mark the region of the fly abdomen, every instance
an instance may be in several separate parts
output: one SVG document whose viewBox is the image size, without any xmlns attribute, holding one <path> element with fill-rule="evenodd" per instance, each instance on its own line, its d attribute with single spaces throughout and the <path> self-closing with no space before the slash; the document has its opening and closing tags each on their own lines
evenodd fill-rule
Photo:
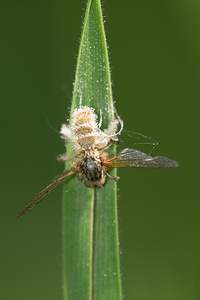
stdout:
<svg viewBox="0 0 200 300">
<path fill-rule="evenodd" d="M 75 112 L 73 119 L 73 129 L 76 140 L 80 148 L 84 150 L 88 150 L 94 148 L 96 143 L 96 141 L 98 134 L 98 128 L 96 120 L 97 117 L 93 109 L 88 107 L 83 107 L 85 108 L 81 108 L 76 111 Z"/>
</svg>

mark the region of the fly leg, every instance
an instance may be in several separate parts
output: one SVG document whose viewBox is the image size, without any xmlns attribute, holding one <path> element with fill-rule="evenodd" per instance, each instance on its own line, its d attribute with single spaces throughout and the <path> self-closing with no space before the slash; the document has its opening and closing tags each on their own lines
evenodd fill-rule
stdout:
<svg viewBox="0 0 200 300">
<path fill-rule="evenodd" d="M 80 153 L 77 153 L 73 155 L 62 154 L 58 155 L 58 158 L 57 156 L 56 161 L 61 162 L 65 162 L 65 161 L 73 159 L 79 156 Z"/>
<path fill-rule="evenodd" d="M 116 176 L 116 177 L 111 176 L 105 169 L 104 172 L 106 175 L 107 176 L 111 179 L 116 181 L 121 177 Z"/>
</svg>

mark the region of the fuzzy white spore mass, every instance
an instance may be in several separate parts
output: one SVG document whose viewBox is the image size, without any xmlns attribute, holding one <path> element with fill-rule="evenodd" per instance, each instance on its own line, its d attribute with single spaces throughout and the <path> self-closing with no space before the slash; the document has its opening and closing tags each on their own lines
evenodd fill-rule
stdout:
<svg viewBox="0 0 200 300">
<path fill-rule="evenodd" d="M 91 107 L 86 106 L 82 106 L 74 111 L 72 118 L 72 123 L 71 127 L 65 124 L 62 125 L 60 133 L 61 133 L 63 139 L 70 140 L 74 143 L 75 149 L 80 150 L 84 150 L 84 151 L 96 149 L 102 149 L 106 147 L 111 139 L 115 137 L 120 134 L 123 127 L 123 122 L 119 117 L 110 123 L 109 127 L 103 131 L 100 128 L 100 123 L 97 122 L 97 116 L 95 113 L 95 109 Z M 120 122 L 121 126 L 120 131 L 116 134 L 117 127 Z"/>
</svg>

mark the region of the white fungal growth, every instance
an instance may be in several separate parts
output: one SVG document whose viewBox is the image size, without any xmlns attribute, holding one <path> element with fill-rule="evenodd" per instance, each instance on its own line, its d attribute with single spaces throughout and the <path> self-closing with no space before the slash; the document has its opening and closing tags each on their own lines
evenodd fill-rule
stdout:
<svg viewBox="0 0 200 300">
<path fill-rule="evenodd" d="M 123 121 L 119 117 L 109 124 L 108 128 L 103 131 L 100 129 L 101 123 L 101 119 L 99 125 L 97 121 L 97 116 L 95 113 L 95 109 L 91 107 L 86 106 L 82 106 L 74 111 L 72 118 L 72 124 L 70 128 L 67 124 L 63 124 L 60 131 L 62 138 L 70 140 L 73 142 L 76 149 L 87 151 L 95 149 L 102 149 L 106 147 L 113 141 L 116 136 L 120 134 L 123 128 Z M 120 130 L 116 133 L 119 122 L 121 126 Z"/>
</svg>

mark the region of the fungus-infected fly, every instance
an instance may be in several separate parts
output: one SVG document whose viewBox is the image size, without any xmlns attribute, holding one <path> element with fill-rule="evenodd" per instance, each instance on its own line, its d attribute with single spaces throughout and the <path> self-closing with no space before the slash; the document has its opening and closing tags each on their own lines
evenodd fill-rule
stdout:
<svg viewBox="0 0 200 300">
<path fill-rule="evenodd" d="M 134 149 L 125 148 L 115 156 L 109 156 L 106 151 L 112 143 L 118 141 L 117 137 L 121 132 L 123 128 L 123 121 L 118 117 L 112 122 L 106 130 L 102 131 L 100 128 L 101 120 L 98 124 L 96 115 L 93 108 L 85 106 L 82 106 L 74 111 L 72 119 L 72 125 L 70 126 L 63 124 L 60 131 L 63 138 L 72 142 L 77 152 L 73 156 L 60 155 L 56 160 L 61 161 L 72 160 L 72 168 L 64 172 L 59 178 L 55 180 L 40 192 L 21 209 L 16 217 L 20 217 L 35 206 L 40 203 L 43 198 L 62 181 L 69 176 L 76 173 L 80 180 L 85 180 L 85 185 L 92 188 L 96 187 L 100 187 L 104 185 L 106 176 L 113 180 L 117 180 L 120 177 L 113 177 L 107 172 L 111 168 L 123 168 L 127 167 L 138 168 L 156 168 L 177 167 L 179 163 L 166 157 L 160 156 L 152 157 L 144 153 Z M 116 132 L 119 123 L 121 126 L 120 130 Z"/>
</svg>

